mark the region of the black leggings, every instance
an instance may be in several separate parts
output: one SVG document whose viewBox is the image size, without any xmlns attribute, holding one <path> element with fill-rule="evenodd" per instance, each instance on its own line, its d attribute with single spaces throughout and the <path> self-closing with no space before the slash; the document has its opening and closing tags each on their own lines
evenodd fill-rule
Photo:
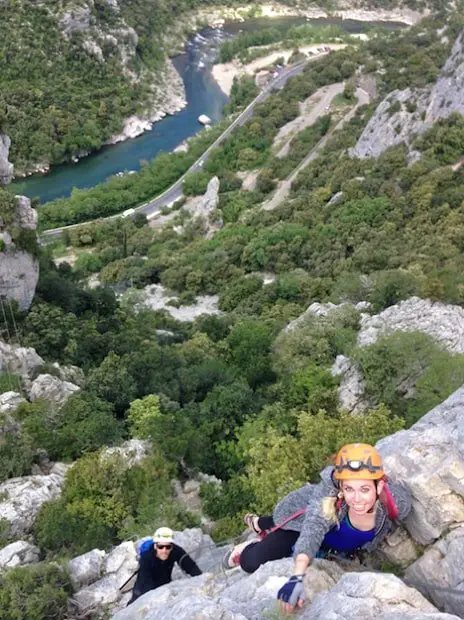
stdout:
<svg viewBox="0 0 464 620">
<path fill-rule="evenodd" d="M 288 530 L 281 529 L 270 533 L 262 540 L 247 546 L 242 552 L 240 556 L 240 565 L 243 570 L 248 573 L 252 573 L 258 569 L 261 565 L 267 562 L 291 556 L 293 547 L 299 536 L 299 532 Z M 272 517 L 259 517 L 258 524 L 261 530 L 268 530 L 275 526 Z"/>
</svg>

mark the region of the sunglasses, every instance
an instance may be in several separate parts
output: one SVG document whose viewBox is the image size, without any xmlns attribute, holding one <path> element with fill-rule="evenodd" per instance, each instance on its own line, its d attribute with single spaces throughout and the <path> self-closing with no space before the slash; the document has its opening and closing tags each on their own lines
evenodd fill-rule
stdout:
<svg viewBox="0 0 464 620">
<path fill-rule="evenodd" d="M 172 544 L 164 544 L 166 545 L 160 544 L 158 544 L 157 543 L 156 548 L 160 550 L 164 549 L 171 550 L 172 548 Z"/>
</svg>

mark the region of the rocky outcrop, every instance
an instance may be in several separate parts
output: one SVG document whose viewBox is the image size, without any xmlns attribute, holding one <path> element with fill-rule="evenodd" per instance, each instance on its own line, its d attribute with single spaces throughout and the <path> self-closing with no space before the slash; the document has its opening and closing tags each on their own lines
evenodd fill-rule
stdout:
<svg viewBox="0 0 464 620">
<path fill-rule="evenodd" d="M 8 160 L 9 149 L 11 142 L 10 138 L 6 135 L 0 132 L 0 185 L 7 185 L 12 180 L 13 176 L 13 165 Z"/>
<path fill-rule="evenodd" d="M 206 296 L 198 296 L 194 304 L 177 307 L 175 305 L 171 305 L 172 301 L 177 302 L 178 297 L 167 294 L 166 290 L 162 285 L 154 284 L 146 286 L 143 291 L 142 299 L 138 307 L 156 310 L 164 309 L 175 319 L 182 322 L 189 322 L 202 315 L 219 315 L 221 312 L 218 307 L 219 297 L 216 295 Z"/>
<path fill-rule="evenodd" d="M 423 556 L 419 559 L 406 570 L 405 576 L 409 583 L 413 584 L 437 605 L 440 609 L 464 617 L 464 558 L 462 553 L 464 546 L 464 524 L 457 528 L 452 530 L 445 538 L 439 541 L 426 551 Z M 458 591 L 457 593 L 449 592 L 450 588 Z"/>
<path fill-rule="evenodd" d="M 464 31 L 462 31 L 455 42 L 450 55 L 433 87 L 428 89 L 414 89 L 408 88 L 402 91 L 397 90 L 390 93 L 378 107 L 375 113 L 369 121 L 351 154 L 357 158 L 377 157 L 389 147 L 402 143 L 409 145 L 415 136 L 423 133 L 440 119 L 446 118 L 455 111 L 464 115 L 464 101 L 462 94 L 464 87 Z"/>
<path fill-rule="evenodd" d="M 405 481 L 413 493 L 413 508 L 406 522 L 406 526 L 409 532 L 418 543 L 427 545 L 433 543 L 450 528 L 464 523 L 464 386 L 422 418 L 408 430 L 401 431 L 379 442 L 378 447 L 385 461 L 385 466 L 392 478 Z"/>
<path fill-rule="evenodd" d="M 290 558 L 262 565 L 254 574 L 248 576 L 236 569 L 230 572 L 225 580 L 208 573 L 191 579 L 181 580 L 147 593 L 135 601 L 131 606 L 120 611 L 113 616 L 113 620 L 130 620 L 141 617 L 145 620 L 157 620 L 161 618 L 181 620 L 215 620 L 219 618 L 226 620 L 259 620 L 278 616 L 276 597 L 278 589 L 284 584 L 292 570 L 293 562 Z M 345 574 L 336 564 L 322 560 L 315 560 L 311 566 L 305 579 L 306 608 L 298 617 L 304 620 L 325 620 L 329 618 L 336 620 L 389 620 L 393 618 L 408 620 L 457 620 L 457 616 L 442 614 L 416 590 L 407 586 L 396 576 L 370 572 Z"/>
<path fill-rule="evenodd" d="M 29 392 L 29 397 L 31 401 L 42 399 L 46 400 L 56 405 L 61 405 L 74 393 L 80 390 L 80 387 L 70 382 L 64 381 L 56 377 L 49 374 L 40 374 L 34 381 Z"/>
<path fill-rule="evenodd" d="M 0 414 L 9 414 L 14 412 L 20 404 L 27 401 L 17 392 L 9 391 L 0 394 Z"/>
<path fill-rule="evenodd" d="M 10 544 L 0 550 L 0 569 L 11 568 L 27 564 L 35 563 L 39 561 L 40 551 L 36 546 L 26 541 L 17 541 Z"/>
<path fill-rule="evenodd" d="M 464 353 L 464 309 L 459 306 L 446 304 L 416 297 L 412 297 L 386 309 L 379 314 L 374 316 L 362 315 L 361 320 L 361 327 L 358 337 L 358 346 L 365 346 L 375 343 L 380 337 L 398 331 L 408 332 L 419 331 L 426 333 L 437 341 L 450 353 Z"/>
<path fill-rule="evenodd" d="M 20 376 L 22 383 L 28 389 L 32 383 L 32 379 L 36 376 L 37 372 L 45 363 L 43 359 L 38 355 L 34 348 L 6 344 L 0 340 L 0 371 L 7 371 L 12 374 Z"/>
<path fill-rule="evenodd" d="M 213 237 L 215 232 L 223 227 L 223 223 L 222 218 L 218 215 L 216 211 L 219 201 L 219 191 L 220 183 L 219 178 L 215 176 L 208 183 L 206 192 L 203 196 L 190 199 L 184 205 L 183 209 L 192 215 L 192 221 L 200 220 L 204 223 L 205 233 L 205 238 L 210 239 Z"/>
<path fill-rule="evenodd" d="M 77 591 L 73 598 L 73 605 L 79 614 L 101 611 L 104 606 L 110 605 L 113 609 L 125 607 L 130 597 L 130 591 L 135 580 L 130 580 L 127 586 L 120 590 L 124 583 L 133 576 L 138 566 L 137 556 L 140 545 L 145 539 L 141 539 L 135 543 L 131 541 L 125 542 L 115 548 L 109 553 L 96 549 L 73 559 L 68 563 L 68 567 L 72 581 Z M 203 571 L 207 571 L 218 566 L 225 550 L 216 546 L 210 537 L 205 535 L 198 527 L 180 532 L 175 532 L 175 541 L 181 546 L 192 556 Z M 180 580 L 184 575 L 176 565 L 173 574 L 174 583 L 181 584 L 186 580 Z"/>
<path fill-rule="evenodd" d="M 284 329 L 285 332 L 290 332 L 301 327 L 303 327 L 307 319 L 313 317 L 321 317 L 323 318 L 340 309 L 353 307 L 360 312 L 368 312 L 371 306 L 369 302 L 362 301 L 354 305 L 348 302 L 344 302 L 340 304 L 335 304 L 331 302 L 324 303 L 314 302 L 307 308 L 305 312 L 288 324 Z"/>
<path fill-rule="evenodd" d="M 56 499 L 60 496 L 66 473 L 70 466 L 57 462 L 49 475 L 36 475 L 10 479 L 0 485 L 0 520 L 4 519 L 9 522 L 8 537 L 20 537 L 31 530 L 43 503 Z"/>
<path fill-rule="evenodd" d="M 39 275 L 39 268 L 37 258 L 19 245 L 16 237 L 21 230 L 35 230 L 37 225 L 37 213 L 31 206 L 30 200 L 23 196 L 17 196 L 15 209 L 13 213 L 0 213 L 0 297 L 16 301 L 21 310 L 27 310 L 32 302 Z M 13 173 L 13 167 L 8 161 L 8 153 L 11 139 L 0 133 L 0 184 L 6 184 L 11 180 Z"/>
<path fill-rule="evenodd" d="M 102 459 L 110 458 L 114 456 L 117 456 L 123 459 L 128 468 L 135 466 L 150 454 L 151 450 L 151 445 L 150 441 L 136 439 L 132 439 L 125 442 L 120 446 L 108 448 L 104 449 L 101 454 Z"/>
<path fill-rule="evenodd" d="M 340 384 L 337 391 L 340 408 L 352 413 L 360 413 L 369 407 L 369 403 L 366 399 L 364 377 L 360 368 L 359 364 L 343 355 L 338 355 L 331 369 L 331 376 L 340 377 Z"/>
<path fill-rule="evenodd" d="M 72 580 L 77 587 L 87 581 L 88 585 L 82 588 L 75 593 L 72 600 L 72 607 L 82 616 L 98 611 L 102 611 L 104 607 L 118 603 L 126 605 L 130 596 L 126 593 L 122 594 L 120 589 L 129 578 L 134 574 L 138 567 L 136 547 L 133 542 L 124 542 L 107 554 L 102 551 L 96 550 L 72 560 L 68 566 Z"/>
</svg>

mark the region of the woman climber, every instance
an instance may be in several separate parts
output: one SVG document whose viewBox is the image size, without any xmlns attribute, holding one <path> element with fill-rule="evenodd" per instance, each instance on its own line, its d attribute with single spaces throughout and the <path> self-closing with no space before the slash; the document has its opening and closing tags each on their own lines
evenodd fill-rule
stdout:
<svg viewBox="0 0 464 620">
<path fill-rule="evenodd" d="M 321 473 L 321 482 L 316 485 L 309 484 L 289 494 L 277 504 L 271 516 L 245 515 L 245 522 L 260 538 L 237 545 L 225 558 L 225 565 L 229 568 L 240 565 L 243 570 L 250 573 L 266 562 L 294 555 L 295 561 L 293 575 L 278 592 L 281 611 L 290 613 L 297 607 L 302 607 L 304 602 L 303 578 L 312 558 L 333 555 L 351 557 L 359 551 L 373 551 L 392 529 L 393 521 L 406 519 L 411 507 L 411 496 L 408 489 L 397 483 L 387 481 L 381 456 L 375 448 L 367 444 L 356 443 L 343 446 L 337 455 L 335 466 L 325 468 Z"/>
</svg>

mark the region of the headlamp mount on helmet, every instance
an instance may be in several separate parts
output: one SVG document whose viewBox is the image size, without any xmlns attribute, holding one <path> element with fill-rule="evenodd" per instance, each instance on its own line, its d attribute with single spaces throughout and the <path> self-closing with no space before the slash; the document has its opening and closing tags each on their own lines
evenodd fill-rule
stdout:
<svg viewBox="0 0 464 620">
<path fill-rule="evenodd" d="M 338 472 L 347 471 L 345 470 L 356 472 L 366 469 L 371 473 L 374 473 L 378 471 L 383 471 L 383 466 L 379 466 L 373 465 L 370 456 L 366 462 L 359 460 L 346 460 L 346 461 L 342 459 L 341 463 L 335 466 L 335 470 Z"/>
</svg>

